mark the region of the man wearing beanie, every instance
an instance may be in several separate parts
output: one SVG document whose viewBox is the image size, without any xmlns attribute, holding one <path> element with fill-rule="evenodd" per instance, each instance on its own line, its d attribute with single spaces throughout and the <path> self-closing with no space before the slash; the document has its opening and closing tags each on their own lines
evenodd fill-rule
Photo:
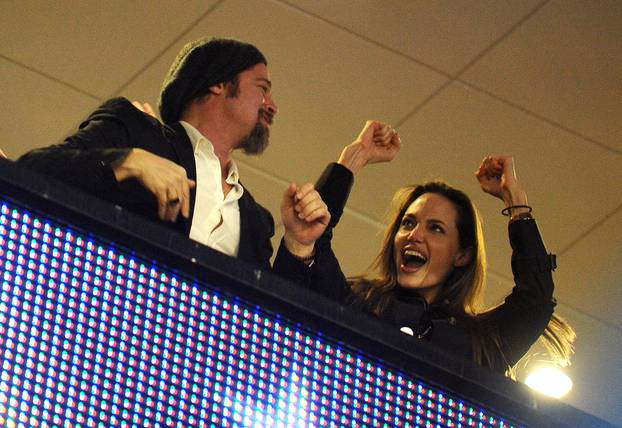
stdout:
<svg viewBox="0 0 622 428">
<path fill-rule="evenodd" d="M 266 59 L 257 48 L 249 44 L 229 39 L 202 39 L 185 45 L 173 63 L 163 83 L 159 101 L 160 112 L 163 123 L 136 108 L 126 98 L 115 98 L 104 103 L 81 124 L 78 131 L 61 144 L 31 151 L 17 160 L 21 164 L 69 183 L 176 230 L 212 248 L 268 269 L 272 250 L 270 239 L 274 233 L 274 221 L 269 212 L 255 201 L 248 190 L 239 181 L 237 165 L 231 156 L 234 150 L 241 149 L 250 154 L 259 154 L 267 147 L 270 127 L 278 109 L 272 98 L 271 85 Z M 318 193 L 312 190 L 309 197 L 316 206 L 322 206 Z"/>
</svg>

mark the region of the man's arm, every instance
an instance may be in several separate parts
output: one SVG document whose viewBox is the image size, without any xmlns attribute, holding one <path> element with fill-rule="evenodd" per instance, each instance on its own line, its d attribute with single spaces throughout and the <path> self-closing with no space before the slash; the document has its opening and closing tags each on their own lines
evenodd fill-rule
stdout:
<svg viewBox="0 0 622 428">
<path fill-rule="evenodd" d="M 33 150 L 20 157 L 17 162 L 22 165 L 41 173 L 61 180 L 95 194 L 106 194 L 117 189 L 117 181 L 114 175 L 112 164 L 121 162 L 130 153 L 129 137 L 121 122 L 111 119 L 89 119 L 82 124 L 80 130 L 66 139 L 63 143 Z"/>
<path fill-rule="evenodd" d="M 34 150 L 17 159 L 20 164 L 42 173 L 56 178 L 87 191 L 113 201 L 120 191 L 119 183 L 129 179 L 135 179 L 145 188 L 156 197 L 158 204 L 158 216 L 164 220 L 175 221 L 180 212 L 185 218 L 189 217 L 190 189 L 195 185 L 194 181 L 188 179 L 184 169 L 170 160 L 155 155 L 139 147 L 148 147 L 153 141 L 145 141 L 158 136 L 141 133 L 138 129 L 149 129 L 145 116 L 125 99 L 118 98 L 109 101 L 96 110 L 87 120 L 80 125 L 80 129 L 61 144 Z M 141 128 L 137 125 L 144 122 L 145 126 Z"/>
<path fill-rule="evenodd" d="M 281 205 L 281 211 L 282 219 L 285 230 L 283 241 L 285 246 L 290 253 L 301 260 L 313 261 L 315 242 L 324 232 L 330 220 L 330 214 L 327 206 L 322 200 L 319 193 L 315 190 L 312 184 L 308 183 L 298 187 L 295 183 L 291 183 L 285 191 Z"/>
</svg>

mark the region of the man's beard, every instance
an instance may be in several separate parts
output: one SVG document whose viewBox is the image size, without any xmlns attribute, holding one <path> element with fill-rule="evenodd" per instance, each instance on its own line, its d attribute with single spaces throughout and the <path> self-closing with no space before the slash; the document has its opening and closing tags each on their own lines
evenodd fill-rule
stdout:
<svg viewBox="0 0 622 428">
<path fill-rule="evenodd" d="M 272 124 L 272 117 L 268 114 L 260 111 L 258 120 L 254 128 L 242 141 L 239 146 L 246 154 L 253 155 L 259 155 L 266 149 L 269 144 L 269 128 L 261 123 L 260 119 L 263 115 L 268 123 Z"/>
</svg>

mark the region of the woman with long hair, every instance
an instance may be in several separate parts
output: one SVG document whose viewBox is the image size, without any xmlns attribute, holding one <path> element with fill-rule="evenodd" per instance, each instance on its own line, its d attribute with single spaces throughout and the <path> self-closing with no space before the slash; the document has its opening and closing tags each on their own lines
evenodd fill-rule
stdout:
<svg viewBox="0 0 622 428">
<path fill-rule="evenodd" d="M 441 181 L 435 181 L 403 188 L 394 196 L 393 209 L 380 251 L 370 269 L 361 275 L 345 279 L 331 248 L 332 228 L 338 222 L 341 204 L 346 202 L 349 186 L 319 181 L 318 190 L 328 205 L 333 216 L 330 227 L 315 244 L 313 257 L 303 260 L 288 252 L 287 244 L 280 249 L 275 266 L 280 271 L 288 271 L 288 277 L 321 293 L 356 307 L 392 324 L 404 332 L 497 371 L 505 372 L 513 367 L 539 337 L 559 364 L 567 364 L 573 351 L 574 330 L 554 313 L 553 282 L 551 273 L 555 266 L 555 257 L 547 253 L 529 206 L 526 194 L 516 179 L 513 158 L 505 156 L 489 157 L 483 160 L 476 174 L 483 191 L 502 200 L 505 206 L 501 212 L 509 218 L 509 237 L 513 252 L 512 259 L 515 287 L 502 304 L 486 310 L 479 310 L 485 280 L 486 266 L 485 248 L 478 211 L 466 194 Z"/>
</svg>

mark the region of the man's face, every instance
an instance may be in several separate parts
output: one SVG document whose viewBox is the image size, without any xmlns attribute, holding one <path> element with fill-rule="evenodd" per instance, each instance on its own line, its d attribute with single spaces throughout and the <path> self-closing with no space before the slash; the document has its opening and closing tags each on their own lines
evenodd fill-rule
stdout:
<svg viewBox="0 0 622 428">
<path fill-rule="evenodd" d="M 272 98 L 271 81 L 267 67 L 263 64 L 258 64 L 244 71 L 239 74 L 237 85 L 229 83 L 226 88 L 229 111 L 234 122 L 245 135 L 238 147 L 242 149 L 248 154 L 261 154 L 267 146 L 269 141 L 269 130 L 278 109 Z"/>
</svg>

